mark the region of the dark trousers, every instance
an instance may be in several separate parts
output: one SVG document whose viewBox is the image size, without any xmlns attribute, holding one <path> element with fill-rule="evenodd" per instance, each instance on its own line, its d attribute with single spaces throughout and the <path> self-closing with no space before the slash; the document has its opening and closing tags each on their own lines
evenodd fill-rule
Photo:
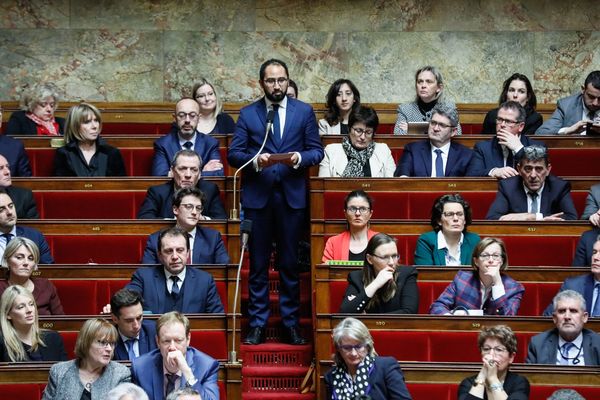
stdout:
<svg viewBox="0 0 600 400">
<path fill-rule="evenodd" d="M 269 284 L 268 271 L 273 242 L 275 242 L 277 257 L 275 261 L 280 277 L 279 304 L 283 325 L 287 327 L 297 325 L 299 321 L 299 276 L 297 264 L 298 242 L 303 229 L 305 209 L 294 209 L 290 208 L 281 189 L 273 189 L 266 206 L 261 209 L 244 209 L 245 218 L 252 220 L 252 230 L 249 241 L 250 261 L 249 288 L 249 302 L 248 309 L 251 327 L 259 327 L 266 326 L 269 315 Z"/>
</svg>

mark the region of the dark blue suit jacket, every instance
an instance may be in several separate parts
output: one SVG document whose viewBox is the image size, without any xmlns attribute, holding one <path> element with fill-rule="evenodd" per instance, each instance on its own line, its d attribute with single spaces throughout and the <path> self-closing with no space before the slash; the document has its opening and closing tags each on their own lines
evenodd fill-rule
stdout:
<svg viewBox="0 0 600 400">
<path fill-rule="evenodd" d="M 230 264 L 230 258 L 224 245 L 220 232 L 210 228 L 197 226 L 193 249 L 192 264 Z M 150 235 L 147 241 L 141 264 L 159 264 L 160 262 L 158 258 L 157 251 L 158 238 L 160 231 Z"/>
<path fill-rule="evenodd" d="M 213 278 L 209 273 L 195 268 L 186 268 L 186 274 L 183 289 L 182 308 L 176 311 L 183 313 L 223 313 L 224 309 Z M 155 314 L 161 314 L 174 310 L 168 308 L 164 301 L 167 294 L 165 273 L 162 265 L 154 267 L 146 267 L 138 268 L 133 275 L 131 281 L 126 287 L 140 293 L 144 300 L 144 309 Z"/>
<path fill-rule="evenodd" d="M 32 192 L 30 189 L 17 187 L 12 185 L 5 188 L 7 193 L 10 197 L 14 204 L 18 219 L 38 219 L 39 215 L 34 197 Z"/>
<path fill-rule="evenodd" d="M 148 395 L 151 400 L 160 400 L 164 399 L 164 381 L 162 356 L 159 349 L 157 349 L 134 360 L 131 369 L 133 382 L 141 387 Z M 217 381 L 218 377 L 219 363 L 211 357 L 204 353 L 189 346 L 186 353 L 186 360 L 194 376 L 197 380 L 196 384 L 191 387 L 198 392 L 203 400 L 219 400 L 219 390 Z M 184 388 L 186 384 L 185 378 L 182 375 L 180 387 L 175 389 Z"/>
<path fill-rule="evenodd" d="M 160 185 L 151 186 L 148 190 L 145 198 L 137 214 L 137 218 L 141 219 L 166 218 L 174 218 L 173 207 L 174 183 L 171 181 Z M 202 214 L 213 219 L 227 219 L 227 215 L 221 201 L 219 188 L 215 183 L 199 179 L 197 186 L 205 196 L 204 208 Z"/>
<path fill-rule="evenodd" d="M 540 212 L 545 216 L 563 212 L 562 218 L 566 220 L 578 220 L 578 214 L 576 210 L 570 194 L 571 187 L 570 183 L 552 175 L 547 175 L 541 197 Z M 491 220 L 498 220 L 501 216 L 511 213 L 524 213 L 528 212 L 527 203 L 527 196 L 523 187 L 523 179 L 519 176 L 516 176 L 498 181 L 498 191 L 496 197 L 489 210 L 486 219 Z"/>
<path fill-rule="evenodd" d="M 600 229 L 593 229 L 583 233 L 580 238 L 577 244 L 575 255 L 574 260 L 573 258 L 572 266 L 591 266 L 591 259 L 593 250 L 593 246 L 597 239 L 600 234 Z"/>
<path fill-rule="evenodd" d="M 282 140 L 277 142 L 270 132 L 263 152 L 272 154 L 294 152 L 299 152 L 301 156 L 301 162 L 299 168 L 294 168 L 280 163 L 272 165 L 257 172 L 253 165 L 249 165 L 243 170 L 242 189 L 242 205 L 247 208 L 258 209 L 265 207 L 274 186 L 281 185 L 288 205 L 294 209 L 302 209 L 306 207 L 307 201 L 307 190 L 305 172 L 306 167 L 318 164 L 324 157 L 323 147 L 320 138 L 314 112 L 311 106 L 298 100 L 287 98 L 286 119 Z M 264 139 L 267 111 L 264 98 L 241 109 L 234 136 L 229 146 L 228 157 L 229 163 L 234 167 L 239 168 L 257 153 Z"/>
<path fill-rule="evenodd" d="M 530 339 L 526 363 L 537 364 L 556 364 L 558 345 L 559 344 L 558 329 L 554 328 L 534 336 Z M 582 329 L 583 336 L 582 349 L 585 366 L 596 366 L 600 365 L 600 335 L 588 329 Z"/>
<path fill-rule="evenodd" d="M 407 144 L 404 148 L 400 161 L 393 176 L 400 176 L 405 175 L 411 177 L 431 177 L 432 171 L 432 162 L 431 145 L 429 140 L 424 140 Z M 470 161 L 472 156 L 472 150 L 458 143 L 451 142 L 449 150 L 445 171 L 445 177 L 456 177 L 465 176 Z"/>
<path fill-rule="evenodd" d="M 157 348 L 156 337 L 156 323 L 152 320 L 142 320 L 142 327 L 139 334 L 138 344 L 139 348 L 139 355 L 141 356 Z M 113 357 L 114 360 L 129 360 L 127 348 L 121 337 L 120 333 L 117 338 L 117 341 Z"/>
<path fill-rule="evenodd" d="M 6 158 L 9 164 L 9 167 L 12 177 L 25 177 L 32 176 L 32 173 L 28 156 L 25 150 L 24 145 L 21 141 L 5 135 L 0 134 L 0 154 Z"/>
<path fill-rule="evenodd" d="M 494 168 L 500 168 L 504 167 L 503 150 L 496 136 L 491 139 L 478 142 L 475 145 L 472 158 L 467 169 L 467 176 L 489 176 L 489 172 Z M 531 140 L 528 136 L 522 134 L 519 139 L 524 146 L 536 145 L 545 146 L 543 143 L 535 140 Z M 514 155 L 515 164 L 514 166 L 516 169 L 516 160 L 519 158 L 521 151 Z"/>
<path fill-rule="evenodd" d="M 182 149 L 179 143 L 179 138 L 177 132 L 173 132 L 166 135 L 158 139 L 154 143 L 154 155 L 152 165 L 152 170 L 151 174 L 154 176 L 167 176 L 175 153 Z M 219 143 L 214 137 L 197 132 L 194 147 L 194 151 L 199 154 L 202 159 L 202 163 L 204 164 L 211 160 L 221 160 L 219 149 Z M 203 176 L 223 176 L 225 171 L 222 170 L 202 172 Z"/>
<path fill-rule="evenodd" d="M 404 377 L 397 360 L 392 357 L 384 357 L 376 356 L 374 362 L 374 367 L 368 378 L 370 390 L 367 394 L 374 400 L 393 400 L 412 399 L 412 398 L 406 386 Z M 336 399 L 333 395 L 333 370 L 330 370 L 325 376 L 325 382 L 327 386 L 327 395 L 326 399 Z"/>
<path fill-rule="evenodd" d="M 40 264 L 54 264 L 53 258 L 51 254 L 49 246 L 45 238 L 42 233 L 38 230 L 34 228 L 23 226 L 16 226 L 16 233 L 18 237 L 25 237 L 31 240 L 38 246 L 40 253 Z"/>
<path fill-rule="evenodd" d="M 587 312 L 591 315 L 593 304 L 592 305 L 594 286 L 594 276 L 590 273 L 588 273 L 583 275 L 567 278 L 560 287 L 559 292 L 567 290 L 573 290 L 581 294 L 585 298 Z M 543 312 L 543 316 L 551 316 L 554 311 L 552 301 Z"/>
</svg>

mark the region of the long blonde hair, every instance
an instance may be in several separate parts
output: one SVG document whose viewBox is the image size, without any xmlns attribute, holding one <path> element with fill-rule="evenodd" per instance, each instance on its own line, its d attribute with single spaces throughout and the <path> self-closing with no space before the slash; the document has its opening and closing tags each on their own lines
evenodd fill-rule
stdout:
<svg viewBox="0 0 600 400">
<path fill-rule="evenodd" d="M 6 289 L 0 298 L 0 327 L 7 351 L 9 357 L 12 362 L 29 361 L 28 356 L 23 344 L 18 336 L 15 328 L 8 318 L 10 312 L 18 295 L 21 295 L 26 297 L 35 304 L 35 300 L 32 293 L 27 289 L 19 285 L 12 285 Z M 32 330 L 31 341 L 31 352 L 37 351 L 39 345 L 46 346 L 41 337 L 41 331 L 39 327 L 37 305 L 34 309 L 35 321 L 31 328 Z"/>
</svg>

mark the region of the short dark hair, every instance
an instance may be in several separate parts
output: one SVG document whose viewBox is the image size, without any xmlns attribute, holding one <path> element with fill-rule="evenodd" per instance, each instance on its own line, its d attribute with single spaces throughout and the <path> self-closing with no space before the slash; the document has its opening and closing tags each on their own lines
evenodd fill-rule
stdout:
<svg viewBox="0 0 600 400">
<path fill-rule="evenodd" d="M 173 197 L 173 207 L 179 207 L 184 197 L 190 195 L 199 198 L 203 206 L 205 205 L 206 196 L 199 188 L 195 187 L 185 187 L 176 191 Z"/>
<path fill-rule="evenodd" d="M 537 99 L 531 83 L 527 76 L 519 73 L 515 73 L 504 81 L 502 91 L 499 100 L 499 104 L 505 103 L 508 98 L 508 90 L 510 85 L 514 80 L 518 80 L 524 82 L 526 86 L 527 92 L 527 101 L 524 107 L 529 114 L 536 109 L 537 103 Z"/>
<path fill-rule="evenodd" d="M 515 354 L 517 351 L 517 339 L 514 333 L 510 327 L 506 325 L 497 325 L 495 326 L 489 326 L 491 327 L 484 326 L 480 332 L 478 338 L 478 345 L 480 350 L 482 349 L 484 344 L 487 339 L 495 338 L 503 345 L 504 345 L 510 354 Z"/>
<path fill-rule="evenodd" d="M 111 313 L 117 317 L 119 317 L 121 308 L 127 307 L 139 304 L 143 306 L 143 299 L 140 293 L 136 291 L 127 288 L 123 288 L 113 294 L 110 300 L 111 309 Z"/>
<path fill-rule="evenodd" d="M 353 191 L 352 191 L 345 197 L 344 202 L 344 209 L 347 209 L 348 202 L 353 199 L 356 198 L 361 198 L 365 199 L 368 203 L 369 207 L 372 211 L 372 204 L 373 202 L 371 197 L 365 191 L 361 190 L 355 190 Z"/>
<path fill-rule="evenodd" d="M 506 101 L 501 104 L 499 108 L 500 109 L 510 110 L 515 111 L 518 113 L 516 119 L 518 123 L 524 122 L 526 119 L 526 111 L 524 107 L 519 103 L 515 101 Z"/>
<path fill-rule="evenodd" d="M 589 73 L 585 80 L 584 84 L 584 88 L 585 88 L 590 84 L 595 88 L 599 90 L 600 90 L 600 70 L 596 70 Z"/>
<path fill-rule="evenodd" d="M 162 249 L 162 241 L 165 236 L 171 236 L 175 237 L 177 236 L 181 236 L 185 238 L 186 245 L 186 249 L 189 250 L 190 246 L 188 233 L 182 229 L 176 226 L 168 228 L 166 228 L 160 231 L 157 243 L 157 252 L 160 253 Z"/>
<path fill-rule="evenodd" d="M 266 68 L 271 65 L 278 65 L 284 68 L 287 77 L 289 78 L 289 73 L 288 68 L 285 62 L 281 61 L 282 60 L 272 58 L 264 62 L 261 66 L 259 72 L 259 77 L 261 81 L 264 80 L 265 72 Z"/>
<path fill-rule="evenodd" d="M 298 97 L 298 87 L 296 83 L 291 79 L 288 80 L 289 87 L 292 87 L 294 90 L 296 97 Z"/>
<path fill-rule="evenodd" d="M 549 158 L 547 149 L 543 146 L 537 145 L 531 145 L 523 148 L 520 152 L 518 160 L 516 160 L 518 164 L 524 163 L 522 162 L 527 161 L 535 162 L 544 160 L 546 166 L 549 165 Z"/>
<path fill-rule="evenodd" d="M 378 116 L 376 112 L 373 108 L 366 106 L 358 106 L 355 111 L 350 114 L 348 124 L 349 128 L 351 128 L 357 123 L 364 123 L 368 127 L 373 129 L 374 133 L 376 132 L 379 124 L 379 120 Z"/>
<path fill-rule="evenodd" d="M 171 162 L 171 167 L 174 168 L 176 167 L 178 158 L 182 156 L 191 157 L 197 157 L 199 161 L 200 166 L 199 164 L 200 169 L 202 168 L 203 164 L 202 157 L 198 153 L 193 150 L 189 149 L 184 149 L 180 150 L 175 153 Z"/>
<path fill-rule="evenodd" d="M 440 223 L 442 217 L 444 205 L 448 203 L 458 203 L 463 207 L 465 220 L 465 225 L 463 232 L 467 232 L 467 226 L 472 223 L 472 212 L 471 208 L 469 204 L 460 194 L 456 193 L 457 194 L 446 194 L 442 195 L 435 200 L 431 212 L 431 218 L 430 223 L 433 229 L 437 232 L 441 230 Z"/>
<path fill-rule="evenodd" d="M 332 126 L 340 123 L 340 111 L 336 101 L 337 96 L 340 89 L 343 84 L 347 84 L 353 93 L 355 102 L 352 106 L 352 109 L 350 113 L 352 115 L 360 105 L 360 92 L 350 79 L 337 79 L 330 87 L 326 96 L 326 103 L 327 109 L 325 113 L 325 120 Z"/>
<path fill-rule="evenodd" d="M 432 110 L 432 116 L 437 114 L 447 118 L 450 120 L 450 124 L 454 129 L 459 125 L 459 116 L 456 107 L 450 104 L 442 102 L 438 102 Z"/>
</svg>

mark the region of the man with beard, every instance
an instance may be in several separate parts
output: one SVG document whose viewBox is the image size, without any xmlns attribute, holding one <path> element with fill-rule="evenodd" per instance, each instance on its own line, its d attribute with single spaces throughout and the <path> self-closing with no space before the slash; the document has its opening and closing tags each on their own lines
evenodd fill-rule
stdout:
<svg viewBox="0 0 600 400">
<path fill-rule="evenodd" d="M 168 134 L 156 140 L 154 144 L 154 156 L 152 164 L 152 176 L 167 176 L 170 170 L 170 163 L 174 156 L 179 150 L 186 149 L 195 151 L 205 163 L 201 172 L 206 176 L 224 176 L 223 165 L 220 158 L 219 145 L 218 141 L 209 135 L 202 134 L 196 130 L 199 120 L 200 105 L 192 98 L 183 98 L 177 102 L 175 111 L 173 117 L 178 127 L 177 131 Z"/>
<path fill-rule="evenodd" d="M 274 262 L 278 268 L 280 280 L 280 306 L 285 342 L 298 345 L 306 342 L 299 330 L 299 278 L 297 262 L 299 234 L 304 230 L 304 215 L 307 199 L 306 171 L 308 167 L 319 164 L 324 155 L 312 106 L 286 96 L 289 78 L 287 65 L 283 61 L 271 59 L 262 64 L 259 74 L 261 87 L 265 93 L 265 97 L 241 109 L 234 136 L 229 148 L 228 159 L 232 166 L 239 168 L 254 157 L 258 152 L 265 138 L 266 121 L 269 110 L 274 110 L 273 125 L 261 154 L 243 171 L 241 199 L 245 217 L 253 222 L 249 245 L 250 255 L 249 293 L 250 299 L 248 307 L 250 330 L 244 342 L 248 344 L 259 344 L 264 342 L 265 330 L 269 315 L 269 295 L 268 272 L 273 241 L 276 243 L 277 258 Z"/>
</svg>

